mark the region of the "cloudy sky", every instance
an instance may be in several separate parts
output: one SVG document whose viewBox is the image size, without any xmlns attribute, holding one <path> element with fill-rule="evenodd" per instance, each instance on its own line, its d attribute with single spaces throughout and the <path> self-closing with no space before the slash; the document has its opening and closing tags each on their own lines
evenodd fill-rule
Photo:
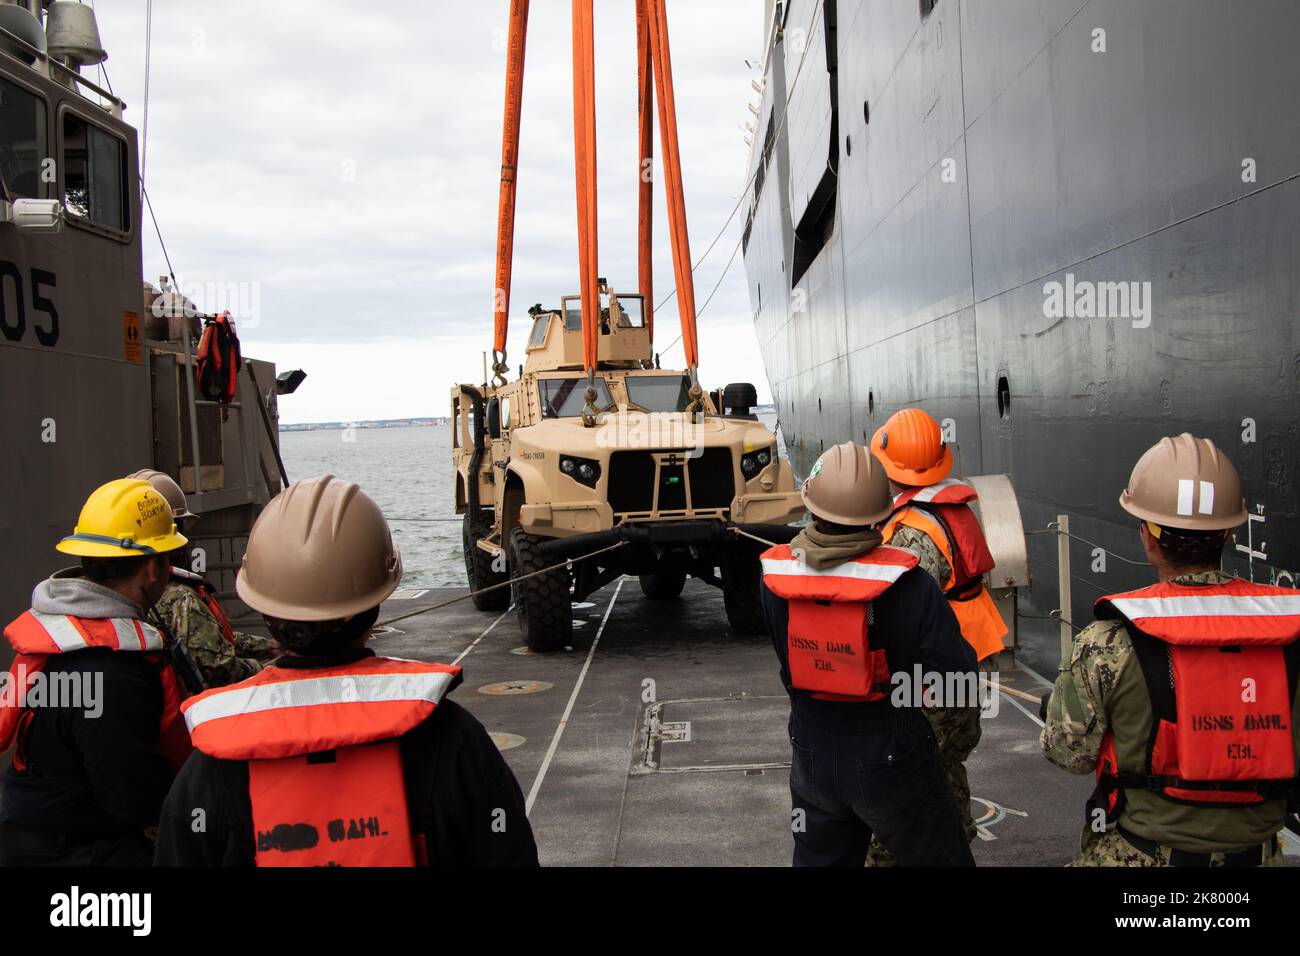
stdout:
<svg viewBox="0 0 1300 956">
<path fill-rule="evenodd" d="M 393 0 L 387 3 L 165 0 L 154 4 L 145 178 L 177 276 L 204 309 L 208 284 L 241 283 L 259 318 L 240 327 L 245 354 L 308 370 L 306 383 L 280 407 L 285 423 L 444 414 L 453 382 L 482 380 L 482 351 L 491 348 L 491 313 L 508 0 Z M 739 125 L 750 119 L 752 63 L 762 58 L 762 0 L 670 0 L 669 11 L 684 179 L 693 256 L 698 259 L 726 221 L 744 188 L 747 149 Z M 562 0 L 533 0 L 527 50 L 509 352 L 513 366 L 522 360 L 529 304 L 558 305 L 559 295 L 578 291 L 573 173 L 570 4 Z M 600 178 L 600 271 L 616 288 L 636 285 L 636 203 L 635 24 L 632 0 L 596 0 L 596 40 Z M 740 255 L 700 319 L 701 373 L 706 386 L 753 380 L 765 401 L 769 394 L 752 327 Z M 110 81 L 128 104 L 126 119 L 143 131 L 146 0 L 95 0 Z M 696 300 L 702 307 L 738 243 L 744 214 L 736 216 L 696 273 Z M 672 270 L 662 189 L 656 184 L 656 300 L 671 292 Z M 664 349 L 680 332 L 675 300 L 658 313 L 656 345 Z M 144 276 L 154 281 L 167 270 L 151 226 L 144 239 Z M 680 344 L 664 354 L 664 365 L 683 362 Z"/>
</svg>

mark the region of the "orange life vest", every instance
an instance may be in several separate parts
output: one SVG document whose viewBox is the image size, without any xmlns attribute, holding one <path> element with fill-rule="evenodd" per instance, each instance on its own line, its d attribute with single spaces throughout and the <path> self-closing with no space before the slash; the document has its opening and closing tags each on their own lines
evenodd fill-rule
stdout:
<svg viewBox="0 0 1300 956">
<path fill-rule="evenodd" d="M 162 634 L 147 623 L 131 618 L 92 619 L 41 613 L 29 610 L 9 624 L 3 633 L 17 655 L 10 666 L 7 692 L 0 696 L 0 754 L 16 746 L 13 762 L 16 769 L 26 770 L 25 741 L 34 712 L 26 706 L 26 697 L 38 674 L 45 668 L 50 655 L 99 647 L 116 651 L 141 653 L 158 668 L 164 699 L 159 731 L 159 748 L 165 759 L 178 770 L 192 749 L 179 709 L 186 692 L 165 654 Z"/>
<path fill-rule="evenodd" d="M 183 709 L 196 748 L 213 757 L 247 761 L 257 866 L 413 866 L 424 862 L 424 847 L 411 828 L 398 738 L 430 717 L 444 696 L 461 681 L 461 667 L 373 657 L 346 664 L 309 670 L 269 667 L 243 682 L 206 691 L 188 700 Z"/>
<path fill-rule="evenodd" d="M 900 525 L 914 528 L 929 537 L 941 551 L 951 570 L 948 580 L 939 583 L 958 620 L 962 634 L 981 660 L 1001 651 L 1008 630 L 983 582 L 983 577 L 995 564 L 980 526 L 968 504 L 978 496 L 971 486 L 957 479 L 946 479 L 929 486 L 908 489 L 894 499 L 894 512 L 881 531 L 887 543 Z"/>
<path fill-rule="evenodd" d="M 1112 728 L 1104 736 L 1097 766 L 1098 790 L 1093 799 L 1112 817 L 1120 812 L 1124 789 L 1149 789 L 1172 801 L 1209 806 L 1249 806 L 1282 796 L 1295 784 L 1297 769 L 1292 724 L 1300 654 L 1300 592 L 1237 580 L 1217 585 L 1185 585 L 1169 582 L 1099 599 L 1094 610 L 1098 618 L 1125 621 L 1152 700 L 1154 721 L 1143 768 L 1119 767 Z"/>
<path fill-rule="evenodd" d="M 171 579 L 195 590 L 198 595 L 217 622 L 224 638 L 232 645 L 236 642 L 232 624 L 216 597 L 213 589 L 203 577 L 184 569 L 171 567 Z"/>
<path fill-rule="evenodd" d="M 849 702 L 879 701 L 889 694 L 891 670 L 883 650 L 871 649 L 868 631 L 872 618 L 871 603 L 919 561 L 913 551 L 881 545 L 858 557 L 820 571 L 809 567 L 788 545 L 778 545 L 761 555 L 765 586 L 788 602 L 787 657 L 792 685 L 818 699 Z"/>
<path fill-rule="evenodd" d="M 212 318 L 206 318 L 198 349 L 195 367 L 196 383 L 201 394 L 205 399 L 227 405 L 237 397 L 238 379 L 242 366 L 240 343 L 230 313 L 226 311 Z"/>
</svg>

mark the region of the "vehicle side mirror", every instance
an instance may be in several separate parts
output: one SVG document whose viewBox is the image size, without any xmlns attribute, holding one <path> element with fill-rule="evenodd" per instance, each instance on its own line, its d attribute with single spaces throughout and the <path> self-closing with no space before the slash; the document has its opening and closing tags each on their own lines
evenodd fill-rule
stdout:
<svg viewBox="0 0 1300 956">
<path fill-rule="evenodd" d="M 59 232 L 64 220 L 64 208 L 62 202 L 56 199 L 17 198 L 8 202 L 0 203 L 0 221 L 11 223 L 20 230 L 40 234 L 51 234 Z"/>
<path fill-rule="evenodd" d="M 501 438 L 501 412 L 499 399 L 494 397 L 489 400 L 486 411 L 486 416 L 487 430 L 490 438 L 495 440 Z"/>
</svg>

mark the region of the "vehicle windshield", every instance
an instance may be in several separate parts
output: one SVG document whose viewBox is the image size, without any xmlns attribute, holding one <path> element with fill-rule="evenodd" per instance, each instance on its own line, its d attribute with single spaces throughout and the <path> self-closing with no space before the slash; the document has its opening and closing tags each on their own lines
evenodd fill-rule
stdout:
<svg viewBox="0 0 1300 956">
<path fill-rule="evenodd" d="M 685 411 L 689 405 L 689 378 L 683 375 L 658 375 L 654 376 L 627 376 L 625 380 L 629 401 L 647 412 L 678 412 Z"/>
<path fill-rule="evenodd" d="M 584 376 L 570 378 L 538 380 L 543 414 L 544 418 L 576 417 L 580 415 L 585 403 L 585 396 L 588 379 Z M 598 410 L 609 410 L 613 405 L 607 384 L 603 378 L 595 378 L 595 386 L 597 395 L 595 404 Z"/>
</svg>

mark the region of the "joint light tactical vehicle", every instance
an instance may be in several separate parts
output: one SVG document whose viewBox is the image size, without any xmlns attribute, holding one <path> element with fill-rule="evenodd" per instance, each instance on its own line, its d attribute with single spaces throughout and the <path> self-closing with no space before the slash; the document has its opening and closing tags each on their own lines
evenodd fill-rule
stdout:
<svg viewBox="0 0 1300 956">
<path fill-rule="evenodd" d="M 601 284 L 599 364 L 590 380 L 582 368 L 581 313 L 578 296 L 564 298 L 558 311 L 534 307 L 526 361 L 518 381 L 482 389 L 462 384 L 452 395 L 456 509 L 464 516 L 464 551 L 470 587 L 475 590 L 572 561 L 567 565 L 475 597 L 478 608 L 504 610 L 513 598 L 529 647 L 539 651 L 564 647 L 572 633 L 570 606 L 623 574 L 638 575 L 643 592 L 652 599 L 676 599 L 690 575 L 722 589 L 728 622 L 737 634 L 757 633 L 763 626 L 758 596 L 760 544 L 735 532 L 739 529 L 770 540 L 788 540 L 804 509 L 788 463 L 778 456 L 775 437 L 751 412 L 757 398 L 752 385 L 740 384 L 692 399 L 690 373 L 660 369 L 652 362 L 642 296 L 615 293 Z M 585 394 L 593 382 L 595 415 L 584 420 Z"/>
</svg>

